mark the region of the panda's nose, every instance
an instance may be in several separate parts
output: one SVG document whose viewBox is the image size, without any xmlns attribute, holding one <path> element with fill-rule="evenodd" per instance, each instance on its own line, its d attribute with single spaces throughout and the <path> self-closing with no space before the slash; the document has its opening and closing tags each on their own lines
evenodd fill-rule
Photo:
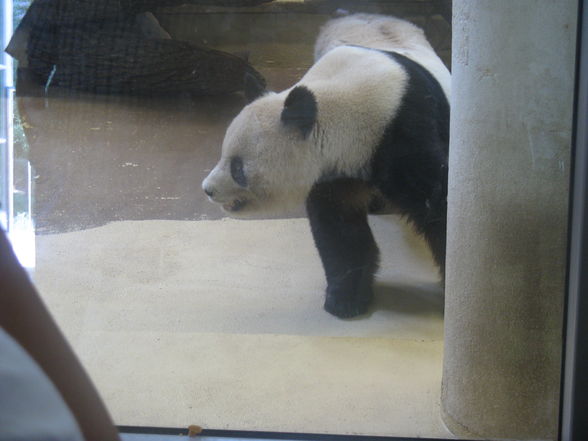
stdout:
<svg viewBox="0 0 588 441">
<path fill-rule="evenodd" d="M 214 191 L 212 189 L 205 187 L 202 188 L 207 196 L 212 198 L 214 194 Z"/>
<path fill-rule="evenodd" d="M 212 199 L 218 192 L 215 191 L 215 184 L 211 178 L 211 174 L 209 174 L 202 182 L 201 187 L 206 195 L 210 198 Z"/>
<path fill-rule="evenodd" d="M 202 183 L 202 186 L 201 186 L 204 192 L 209 198 L 213 198 L 215 194 L 215 187 L 212 183 L 210 179 L 206 178 Z"/>
</svg>

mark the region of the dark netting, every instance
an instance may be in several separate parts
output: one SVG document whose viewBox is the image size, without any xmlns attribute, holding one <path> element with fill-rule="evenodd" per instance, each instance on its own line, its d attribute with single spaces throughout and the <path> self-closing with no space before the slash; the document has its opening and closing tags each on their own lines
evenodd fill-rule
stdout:
<svg viewBox="0 0 588 441">
<path fill-rule="evenodd" d="M 148 95 L 155 94 L 189 93 L 197 95 L 211 95 L 232 93 L 243 90 L 245 74 L 250 74 L 265 84 L 264 79 L 246 60 L 232 54 L 172 39 L 149 11 L 158 7 L 176 6 L 187 3 L 202 5 L 227 6 L 254 6 L 271 0 L 177 1 L 99 0 L 36 0 L 28 10 L 20 26 L 20 31 L 26 35 L 27 59 L 28 67 L 40 83 L 95 93 Z"/>
</svg>

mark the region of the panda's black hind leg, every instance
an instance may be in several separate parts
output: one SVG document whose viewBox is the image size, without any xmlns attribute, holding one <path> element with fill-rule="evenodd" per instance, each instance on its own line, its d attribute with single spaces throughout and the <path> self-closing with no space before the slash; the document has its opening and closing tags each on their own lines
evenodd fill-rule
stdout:
<svg viewBox="0 0 588 441">
<path fill-rule="evenodd" d="M 307 200 L 306 207 L 314 240 L 323 264 L 327 281 L 326 297 L 324 308 L 330 313 L 341 318 L 351 318 L 366 313 L 373 298 L 373 279 L 378 266 L 378 249 L 367 221 L 367 213 L 371 195 L 370 190 L 363 182 L 347 179 L 315 185 Z"/>
</svg>

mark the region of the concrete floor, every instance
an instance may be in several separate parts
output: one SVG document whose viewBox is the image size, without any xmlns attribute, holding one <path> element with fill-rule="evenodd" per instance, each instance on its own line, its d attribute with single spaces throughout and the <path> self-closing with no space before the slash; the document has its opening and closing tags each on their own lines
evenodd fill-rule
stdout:
<svg viewBox="0 0 588 441">
<path fill-rule="evenodd" d="M 375 306 L 367 316 L 349 322 L 337 319 L 322 311 L 324 279 L 305 219 L 242 221 L 122 221 L 83 231 L 37 236 L 38 262 L 34 281 L 100 389 L 118 424 L 126 425 L 180 427 L 196 424 L 209 428 L 298 432 L 412 436 L 446 436 L 439 414 L 443 337 L 443 301 L 435 272 L 425 247 L 394 217 L 376 217 L 371 222 L 382 249 L 382 267 L 378 280 Z"/>
<path fill-rule="evenodd" d="M 118 425 L 181 427 L 197 424 L 206 428 L 292 432 L 438 437 L 449 436 L 440 419 L 439 406 L 443 345 L 443 300 L 437 273 L 422 241 L 398 218 L 381 216 L 370 219 L 382 253 L 382 267 L 378 277 L 375 305 L 369 314 L 356 320 L 342 321 L 322 311 L 324 276 L 302 209 L 280 219 L 228 220 L 206 200 L 199 184 L 217 159 L 225 127 L 243 105 L 242 97 L 150 99 L 86 96 L 52 89 L 47 97 L 40 93 L 21 93 L 17 102 L 29 144 L 27 154 L 34 168 L 34 213 L 37 229 L 37 264 L 34 281 L 96 383 Z M 307 67 L 263 68 L 271 88 L 280 90 L 295 82 Z"/>
</svg>

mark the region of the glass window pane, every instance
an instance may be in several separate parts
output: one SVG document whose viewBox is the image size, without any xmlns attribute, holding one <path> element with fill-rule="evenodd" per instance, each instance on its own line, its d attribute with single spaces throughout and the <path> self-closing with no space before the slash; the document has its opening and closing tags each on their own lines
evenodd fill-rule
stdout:
<svg viewBox="0 0 588 441">
<path fill-rule="evenodd" d="M 531 0 L 480 5 L 461 1 L 452 1 L 375 1 L 269 0 L 132 2 L 36 0 L 8 2 L 16 26 L 9 50 L 17 63 L 15 105 L 2 105 L 5 124 L 14 129 L 3 167 L 13 242 L 45 301 L 92 377 L 118 425 L 185 428 L 193 424 L 209 429 L 443 438 L 452 436 L 551 437 L 557 430 L 558 383 L 565 258 L 577 0 L 566 0 L 567 9 L 548 5 L 529 15 Z M 523 415 L 511 412 L 511 403 L 542 402 Z"/>
</svg>

